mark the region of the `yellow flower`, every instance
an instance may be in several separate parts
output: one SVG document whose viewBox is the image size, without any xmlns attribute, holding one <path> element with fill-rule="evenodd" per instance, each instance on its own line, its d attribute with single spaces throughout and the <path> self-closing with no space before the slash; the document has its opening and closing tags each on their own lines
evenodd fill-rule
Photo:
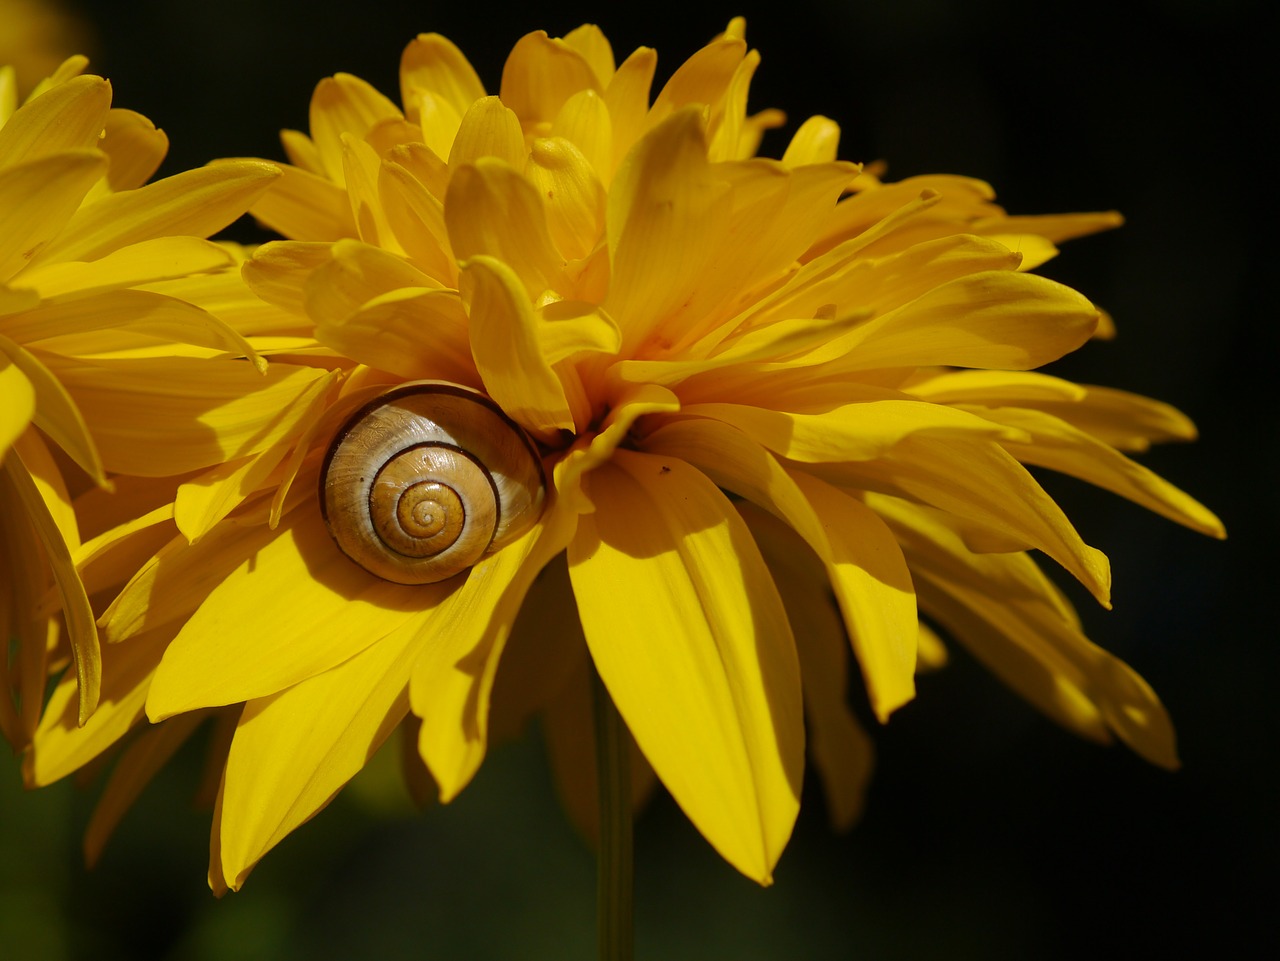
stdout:
<svg viewBox="0 0 1280 961">
<path fill-rule="evenodd" d="M 1023 464 L 1075 474 L 1197 530 L 1222 535 L 1208 510 L 1120 453 L 1194 433 L 1186 418 L 1156 401 L 1030 372 L 1084 344 L 1103 321 L 1083 295 L 1025 271 L 1055 254 L 1054 242 L 1118 224 L 1115 214 L 1008 217 L 982 182 L 927 176 L 891 185 L 836 158 L 838 127 L 821 116 L 802 123 L 780 161 L 754 158 L 762 131 L 781 117 L 746 114 L 747 88 L 758 62 L 738 21 L 678 69 L 650 105 L 655 53 L 642 47 L 618 66 L 601 31 L 587 25 L 558 40 L 534 32 L 516 43 L 492 97 L 458 49 L 436 34 L 417 37 L 401 59 L 401 107 L 348 74 L 322 81 L 311 103 L 311 134 L 284 133 L 290 165 L 252 212 L 290 239 L 259 248 L 243 268 L 252 289 L 298 319 L 297 342 L 272 342 L 291 362 L 331 370 L 298 430 L 263 450 L 269 464 L 252 477 L 231 463 L 193 495 L 184 484 L 170 508 L 183 537 L 166 535 L 99 619 L 109 644 L 103 707 L 82 732 L 71 727 L 69 684 L 54 693 L 27 775 L 38 784 L 70 771 L 124 734 L 141 712 L 165 724 L 125 760 L 144 771 L 166 727 L 223 707 L 235 718 L 215 813 L 210 884 L 236 889 L 264 852 L 323 807 L 407 715 L 415 718 L 419 753 L 446 802 L 474 776 L 495 727 L 544 711 L 557 771 L 573 773 L 589 655 L 653 771 L 712 845 L 742 873 L 767 884 L 797 814 L 806 740 L 842 824 L 854 818 L 870 757 L 842 681 L 852 651 L 879 720 L 913 698 L 915 671 L 946 659 L 939 638 L 917 620 L 922 610 L 1049 716 L 1089 738 L 1123 740 L 1154 763 L 1176 764 L 1172 730 L 1155 694 L 1126 666 L 1087 641 L 1068 603 L 1026 552 L 1041 550 L 1108 604 L 1107 558 L 1086 544 Z M 547 487 L 528 530 L 514 530 L 461 576 L 416 586 L 370 575 L 332 543 L 318 495 L 328 447 L 358 434 L 349 419 L 384 396 L 466 398 L 472 389 L 492 399 L 481 435 L 505 421 L 526 433 L 502 444 L 536 452 Z M 216 515 L 200 506 L 232 476 L 244 506 Z M 518 663 L 493 687 L 509 641 Z"/>
<path fill-rule="evenodd" d="M 19 642 L 17 661 L 0 660 L 0 730 L 17 747 L 27 744 L 36 726 L 47 676 L 69 652 L 76 662 L 78 720 L 84 723 L 98 701 L 99 645 L 87 591 L 72 560 L 83 544 L 70 494 L 88 481 L 108 488 L 110 472 L 179 473 L 226 460 L 227 450 L 210 448 L 196 431 L 213 395 L 195 407 L 178 402 L 151 413 L 158 384 L 210 356 L 251 357 L 257 369 L 240 361 L 218 365 L 229 377 L 225 396 L 238 399 L 263 379 L 264 363 L 241 335 L 211 311 L 186 300 L 186 291 L 215 302 L 209 288 L 219 288 L 224 302 L 238 286 L 244 303 L 255 301 L 240 281 L 234 253 L 203 239 L 241 215 L 279 173 L 264 163 L 240 162 L 190 171 L 144 186 L 167 152 L 167 137 L 139 114 L 111 107 L 111 86 L 100 77 L 80 75 L 87 61 L 79 56 L 67 61 L 18 108 L 13 71 L 0 70 L 0 480 L 4 631 Z"/>
</svg>

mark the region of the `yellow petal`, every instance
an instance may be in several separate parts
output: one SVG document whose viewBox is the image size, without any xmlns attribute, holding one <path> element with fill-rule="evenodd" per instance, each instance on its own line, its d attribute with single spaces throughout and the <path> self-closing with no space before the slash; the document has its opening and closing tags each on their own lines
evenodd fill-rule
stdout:
<svg viewBox="0 0 1280 961">
<path fill-rule="evenodd" d="M 790 628 L 777 591 L 742 519 L 704 476 L 677 459 L 617 450 L 612 460 L 589 475 L 589 492 L 597 510 L 580 518 L 577 536 L 569 546 L 570 573 L 585 633 L 599 673 L 642 750 L 677 802 L 712 845 L 741 872 L 766 885 L 798 812 L 804 740 L 799 670 Z"/>
<path fill-rule="evenodd" d="M 281 173 L 275 165 L 254 161 L 226 161 L 180 173 L 133 190 L 114 194 L 80 208 L 57 237 L 37 257 L 38 263 L 53 260 L 91 260 L 130 244 L 172 234 L 190 234 L 204 238 L 220 230 L 244 213 Z"/>
<path fill-rule="evenodd" d="M 257 550 L 241 548 L 240 561 L 231 571 L 222 566 L 229 551 L 217 538 L 222 524 L 173 563 L 160 562 L 145 571 L 152 596 L 167 591 L 193 593 L 199 586 L 183 584 L 192 567 L 215 585 L 169 646 L 151 686 L 146 709 L 153 722 L 183 711 L 265 697 L 330 669 L 375 644 L 413 616 L 437 604 L 455 588 L 453 583 L 409 587 L 380 580 L 352 563 L 334 544 L 317 510 L 298 509 L 278 531 L 251 535 Z M 199 564 L 193 551 L 210 542 L 212 559 Z"/>
<path fill-rule="evenodd" d="M 269 242 L 256 249 L 242 268 L 243 279 L 253 292 L 267 302 L 301 314 L 305 313 L 305 288 L 313 272 L 332 258 L 333 245 L 326 243 L 291 242 Z"/>
<path fill-rule="evenodd" d="M 1040 237 L 1054 244 L 1122 226 L 1124 218 L 1115 211 L 1047 215 L 999 216 L 977 221 L 972 226 L 972 232 L 987 236 L 1025 234 Z"/>
<path fill-rule="evenodd" d="M 49 250 L 50 242 L 69 220 L 74 221 L 74 214 L 89 188 L 106 170 L 107 159 L 100 152 L 84 150 L 37 158 L 15 166 L 0 169 L 0 283 L 8 280 Z"/>
<path fill-rule="evenodd" d="M 280 178 L 264 193 L 253 202 L 251 212 L 259 222 L 288 238 L 305 241 L 333 241 L 356 235 L 356 228 L 345 190 L 324 177 L 296 166 L 280 164 Z"/>
<path fill-rule="evenodd" d="M 393 292 L 360 309 L 340 323 L 320 325 L 316 330 L 316 339 L 346 357 L 375 368 L 397 374 L 407 379 L 438 379 L 478 387 L 480 382 L 472 356 L 467 314 L 456 290 L 410 288 Z"/>
<path fill-rule="evenodd" d="M 106 180 L 112 190 L 119 191 L 134 189 L 143 185 L 157 170 L 167 153 L 169 144 L 167 135 L 156 127 L 148 118 L 134 111 L 116 108 L 108 113 L 98 146 L 111 159 Z"/>
<path fill-rule="evenodd" d="M 758 51 L 750 50 L 737 64 L 723 101 L 712 110 L 709 156 L 713 161 L 724 161 L 744 159 L 755 153 L 756 140 L 746 118 L 746 107 L 750 82 L 761 58 Z"/>
<path fill-rule="evenodd" d="M 592 304 L 568 300 L 551 302 L 537 312 L 540 322 L 537 326 L 537 334 L 542 356 L 552 365 L 588 353 L 615 354 L 621 343 L 621 333 L 613 319 Z"/>
<path fill-rule="evenodd" d="M 824 116 L 816 115 L 805 120 L 796 131 L 782 156 L 782 163 L 790 167 L 798 167 L 808 164 L 831 162 L 836 159 L 840 132 L 838 124 Z"/>
<path fill-rule="evenodd" d="M 574 430 L 574 421 L 561 381 L 542 354 L 538 336 L 537 321 L 519 276 L 503 262 L 487 256 L 477 256 L 468 261 L 463 272 L 463 296 L 469 303 L 472 352 L 487 393 L 515 420 L 535 436 L 548 440 L 556 439 L 559 430 Z"/>
<path fill-rule="evenodd" d="M 1085 544 L 1060 508 L 1013 457 L 993 443 L 966 442 L 944 437 L 907 438 L 880 462 L 851 462 L 833 470 L 824 465 L 818 472 L 854 486 L 889 492 L 931 505 L 984 527 L 1002 538 L 1001 549 L 1032 546 L 1046 553 L 1076 577 L 1104 607 L 1109 607 L 1110 569 L 1105 554 Z"/>
<path fill-rule="evenodd" d="M 718 403 L 691 404 L 682 407 L 682 413 L 718 420 L 736 427 L 760 444 L 788 458 L 807 463 L 873 460 L 882 456 L 905 439 L 918 434 L 940 437 L 997 438 L 1026 436 L 1017 431 L 1010 435 L 984 418 L 940 405 L 897 399 L 869 399 L 864 402 L 843 405 L 820 413 L 794 413 L 738 404 Z"/>
<path fill-rule="evenodd" d="M 1003 446 L 1023 463 L 1046 467 L 1083 479 L 1096 486 L 1109 490 L 1169 519 L 1211 536 L 1222 538 L 1226 536 L 1222 523 L 1214 514 L 1193 498 L 1143 466 L 1131 460 L 1108 445 L 1046 413 L 1008 407 L 994 408 L 972 407 L 973 412 L 1002 424 L 1028 432 L 1031 438 L 1030 443 L 1006 442 Z"/>
<path fill-rule="evenodd" d="M 38 535 L 53 572 L 61 602 L 78 685 L 78 721 L 83 725 L 98 706 L 101 681 L 101 663 L 97 631 L 91 607 L 83 585 L 76 573 L 68 546 L 58 528 L 53 515 L 21 459 L 12 455 L 5 458 L 0 468 L 13 496 L 19 500 Z"/>
<path fill-rule="evenodd" d="M 608 107 L 602 96 L 594 90 L 588 89 L 575 94 L 565 102 L 551 127 L 551 137 L 565 139 L 574 145 L 590 165 L 591 170 L 601 185 L 607 185 L 611 179 L 614 167 L 613 126 Z"/>
<path fill-rule="evenodd" d="M 148 291 L 129 289 L 113 289 L 87 295 L 70 294 L 48 299 L 38 308 L 13 318 L 5 326 L 9 336 L 35 346 L 44 346 L 41 341 L 55 337 L 71 337 L 104 329 L 125 329 L 156 337 L 167 343 L 184 343 L 230 352 L 232 357 L 247 357 L 259 372 L 265 372 L 266 364 L 246 339 L 229 326 L 207 311 L 179 299 Z"/>
<path fill-rule="evenodd" d="M 576 514 L 553 501 L 538 524 L 515 541 L 475 565 L 455 592 L 433 612 L 421 631 L 421 651 L 414 666 L 410 688 L 412 709 L 422 720 L 418 750 L 439 785 L 441 801 L 449 802 L 467 785 L 482 762 L 487 747 L 489 703 L 498 664 L 521 605 L 536 575 L 568 544 L 577 524 Z"/>
<path fill-rule="evenodd" d="M 263 375 L 245 362 L 174 357 L 152 359 L 99 361 L 91 366 L 57 364 L 57 375 L 79 408 L 107 468 L 147 476 L 185 473 L 259 452 L 288 434 L 304 409 L 311 384 L 327 375 L 323 370 L 275 362 Z"/>
<path fill-rule="evenodd" d="M 65 676 L 53 690 L 35 735 L 32 752 L 24 759 L 24 779 L 29 786 L 48 785 L 78 770 L 117 744 L 142 718 L 148 682 L 172 634 L 168 629 L 141 634 L 125 645 L 109 645 L 101 652 L 104 666 L 102 696 L 98 709 L 82 727 L 77 724 L 77 684 L 73 676 Z"/>
<path fill-rule="evenodd" d="M 946 284 L 862 326 L 814 353 L 817 358 L 836 360 L 847 370 L 867 370 L 885 367 L 941 365 L 1025 370 L 1042 366 L 1080 347 L 1089 339 L 1098 323 L 1098 310 L 1076 291 L 1035 275 L 1003 271 L 974 274 Z"/>
<path fill-rule="evenodd" d="M 829 595 L 823 568 L 786 525 L 748 502 L 735 505 L 748 523 L 782 597 L 794 633 L 802 673 L 808 750 L 822 783 L 830 821 L 835 830 L 847 830 L 862 812 L 873 764 L 874 746 L 848 704 L 848 649 L 843 622 Z"/>
<path fill-rule="evenodd" d="M 337 666 L 274 695 L 249 701 L 244 707 L 227 760 L 219 821 L 221 870 L 230 889 L 238 890 L 256 862 L 294 829 L 320 811 L 365 764 L 399 722 L 407 710 L 406 688 L 416 634 L 404 629 L 393 633 Z"/>
<path fill-rule="evenodd" d="M 685 315 L 682 308 L 707 278 L 706 269 L 723 244 L 728 233 L 731 198 L 726 184 L 716 179 L 708 163 L 700 110 L 689 108 L 679 112 L 647 134 L 622 163 L 610 189 L 607 221 L 612 273 L 608 296 L 603 306 L 624 325 L 624 353 L 633 355 L 659 326 L 677 327 Z"/>
<path fill-rule="evenodd" d="M 615 72 L 615 61 L 611 45 L 599 27 L 593 24 L 584 24 L 564 35 L 563 42 L 579 54 L 590 66 L 601 88 L 609 83 Z"/>
<path fill-rule="evenodd" d="M 0 167 L 6 167 L 68 151 L 86 150 L 96 147 L 107 117 L 111 99 L 111 85 L 97 76 L 80 76 L 51 88 L 46 92 L 30 100 L 0 127 Z"/>
<path fill-rule="evenodd" d="M 461 262 L 482 254 L 503 261 L 521 280 L 528 300 L 535 300 L 547 289 L 562 291 L 569 286 L 563 276 L 563 262 L 552 241 L 542 196 L 514 167 L 489 157 L 456 170 L 450 183 L 444 209 L 452 251 Z"/>
<path fill-rule="evenodd" d="M 993 599 L 985 593 L 961 587 L 927 569 L 918 570 L 922 596 L 932 611 L 990 670 L 1051 717 L 1087 737 L 1109 741 L 1105 730 L 1109 728 L 1145 759 L 1168 769 L 1179 766 L 1172 725 L 1162 705 L 1147 683 L 1125 663 L 1092 644 L 1083 634 L 1063 622 L 1046 605 Z M 1098 721 L 1106 726 L 1099 732 Z"/>
<path fill-rule="evenodd" d="M 235 263 L 230 254 L 217 244 L 199 238 L 182 236 L 159 238 L 130 245 L 92 262 L 67 262 L 51 263 L 24 271 L 21 281 L 23 286 L 35 289 L 44 299 L 70 293 L 134 286 L 225 269 Z"/>
<path fill-rule="evenodd" d="M 359 238 L 367 243 L 383 247 L 392 253 L 401 254 L 383 210 L 377 185 L 381 161 L 375 149 L 369 144 L 349 134 L 342 137 L 344 174 L 347 194 Z"/>
<path fill-rule="evenodd" d="M 512 109 L 526 128 L 537 131 L 539 124 L 550 124 L 569 97 L 584 89 L 599 89 L 597 75 L 582 55 L 565 41 L 551 38 L 543 31 L 535 31 L 524 36 L 516 43 L 505 61 L 499 94 L 502 102 Z"/>
<path fill-rule="evenodd" d="M 316 267 L 305 282 L 306 289 L 304 301 L 308 314 L 318 323 L 340 324 L 358 310 L 389 292 L 402 288 L 424 289 L 435 287 L 434 282 L 402 257 L 364 242 L 346 239 L 333 245 L 330 259 Z"/>
<path fill-rule="evenodd" d="M 400 82 L 403 102 L 410 113 L 410 119 L 417 120 L 410 107 L 419 91 L 427 91 L 447 101 L 461 118 L 474 102 L 485 96 L 483 85 L 471 64 L 457 46 L 438 33 L 419 34 L 404 50 L 400 64 Z"/>
<path fill-rule="evenodd" d="M 35 392 L 31 382 L 14 363 L 6 352 L 0 349 L 0 462 L 12 444 L 26 429 L 35 411 Z"/>
<path fill-rule="evenodd" d="M 476 101 L 464 115 L 447 157 L 450 170 L 457 170 L 465 164 L 473 163 L 484 157 L 495 157 L 518 169 L 522 168 L 527 154 L 519 119 L 498 97 L 485 97 Z"/>
<path fill-rule="evenodd" d="M 688 105 L 716 105 L 725 94 L 747 49 L 744 39 L 723 34 L 701 49 L 678 67 L 659 93 L 649 114 L 650 125 L 664 121 L 669 115 Z"/>
<path fill-rule="evenodd" d="M 64 386 L 59 376 L 54 373 L 34 354 L 24 349 L 6 337 L 0 335 L 0 356 L 6 357 L 23 375 L 35 394 L 35 411 L 32 421 L 42 430 L 76 462 L 96 483 L 105 485 L 107 481 L 97 446 L 76 402 Z"/>
<path fill-rule="evenodd" d="M 938 403 L 979 404 L 986 406 L 1036 406 L 1045 402 L 1076 402 L 1084 399 L 1088 393 L 1087 388 L 1069 381 L 1036 372 L 989 370 L 931 372 L 903 387 L 904 391 L 918 397 Z"/>
<path fill-rule="evenodd" d="M 551 237 L 562 259 L 571 260 L 585 258 L 603 237 L 606 200 L 605 191 L 595 174 L 591 163 L 571 140 L 559 137 L 537 139 L 533 143 L 526 175 L 545 200 L 545 214 Z"/>
<path fill-rule="evenodd" d="M 874 712 L 881 721 L 914 697 L 915 643 L 917 632 L 916 602 L 911 579 L 897 543 L 882 522 L 860 502 L 799 471 L 787 472 L 768 452 L 728 425 L 711 421 L 681 420 L 664 426 L 645 439 L 646 450 L 689 460 L 719 486 L 743 496 L 786 521 L 811 547 L 826 567 L 826 574 L 840 604 Z"/>
<path fill-rule="evenodd" d="M 625 384 L 609 398 L 608 413 L 596 432 L 589 440 L 583 437 L 577 441 L 567 455 L 556 464 L 554 470 L 554 482 L 559 495 L 578 512 L 588 512 L 593 509 L 582 491 L 581 480 L 585 474 L 606 463 L 640 418 L 650 414 L 673 413 L 680 409 L 679 400 L 673 393 L 660 385 L 648 384 L 633 385 Z"/>
<path fill-rule="evenodd" d="M 320 81 L 314 92 L 310 106 L 310 130 L 328 178 L 338 185 L 345 185 L 342 156 L 343 152 L 342 138 L 345 133 L 361 139 L 379 121 L 390 118 L 403 118 L 400 110 L 388 99 L 367 82 L 350 74 L 340 73 Z"/>
<path fill-rule="evenodd" d="M 657 61 L 656 51 L 647 47 L 638 47 L 619 67 L 604 92 L 604 100 L 609 112 L 612 135 L 612 161 L 607 169 L 597 168 L 603 182 L 608 186 L 616 166 L 628 152 L 644 131 L 647 120 L 650 92 Z"/>
<path fill-rule="evenodd" d="M 401 164 L 387 161 L 382 164 L 378 184 L 383 208 L 390 228 L 412 262 L 422 271 L 445 287 L 457 287 L 457 269 L 448 237 L 443 205 L 413 173 Z"/>
</svg>

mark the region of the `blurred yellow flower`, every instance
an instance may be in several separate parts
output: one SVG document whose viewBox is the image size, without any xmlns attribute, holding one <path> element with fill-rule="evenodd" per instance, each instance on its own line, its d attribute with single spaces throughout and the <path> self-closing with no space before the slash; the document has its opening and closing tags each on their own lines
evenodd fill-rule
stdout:
<svg viewBox="0 0 1280 961">
<path fill-rule="evenodd" d="M 1008 217 L 982 182 L 940 175 L 890 184 L 837 157 L 838 126 L 822 116 L 801 123 L 780 161 L 753 156 L 778 113 L 746 114 L 748 85 L 759 61 L 739 21 L 680 66 L 650 104 L 656 54 L 642 47 L 619 65 L 600 30 L 587 25 L 558 40 L 533 32 L 515 44 L 493 97 L 456 46 L 432 33 L 410 42 L 401 60 L 401 107 L 349 74 L 322 80 L 312 100 L 310 134 L 284 133 L 290 163 L 252 212 L 289 239 L 261 247 L 245 262 L 244 278 L 264 300 L 297 318 L 293 337 L 249 338 L 284 362 L 330 371 L 303 414 L 253 461 L 232 462 L 178 489 L 169 509 L 181 534 L 138 554 L 142 567 L 99 618 L 108 646 L 103 708 L 82 731 L 73 730 L 69 683 L 54 693 L 27 774 L 42 784 L 84 763 L 146 715 L 188 726 L 210 709 L 234 724 L 217 799 L 209 880 L 215 889 L 237 888 L 267 850 L 324 806 L 407 715 L 442 800 L 453 798 L 479 769 L 494 726 L 544 711 L 556 769 L 572 781 L 589 655 L 652 770 L 711 844 L 742 873 L 767 884 L 797 814 L 806 742 L 840 824 L 855 817 L 870 760 L 866 736 L 851 713 L 843 678 L 852 652 L 879 720 L 913 698 L 915 672 L 946 659 L 940 639 L 917 620 L 922 610 L 1033 703 L 1071 730 L 1103 742 L 1116 735 L 1156 764 L 1176 765 L 1172 728 L 1156 697 L 1130 668 L 1088 642 L 1071 607 L 1026 552 L 1041 550 L 1108 604 L 1109 569 L 1022 465 L 1049 467 L 1100 485 L 1194 529 L 1221 537 L 1221 525 L 1203 506 L 1120 453 L 1194 435 L 1187 419 L 1156 401 L 1030 372 L 1084 344 L 1106 322 L 1081 294 L 1025 271 L 1054 255 L 1056 242 L 1118 224 L 1115 214 Z M 330 537 L 359 506 L 381 500 L 382 462 L 350 467 L 348 457 L 387 449 L 397 465 L 448 455 L 469 472 L 482 458 L 461 436 L 527 465 L 488 464 L 499 497 L 513 489 L 527 528 L 498 506 L 464 575 L 424 584 L 394 582 L 428 550 L 376 520 L 396 548 L 391 568 Z M 457 512 L 450 493 L 423 484 L 390 497 L 393 516 L 432 535 Z M 137 772 L 154 770 L 160 734 L 127 758 Z M 520 663 L 493 689 L 508 642 Z M 457 430 L 413 419 L 431 413 Z M 404 453 L 386 438 L 403 428 Z"/>
</svg>

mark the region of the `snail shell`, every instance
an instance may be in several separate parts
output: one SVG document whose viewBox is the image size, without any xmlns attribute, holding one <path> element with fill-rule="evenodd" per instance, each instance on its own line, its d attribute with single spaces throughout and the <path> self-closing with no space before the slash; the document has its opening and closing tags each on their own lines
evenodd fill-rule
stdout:
<svg viewBox="0 0 1280 961">
<path fill-rule="evenodd" d="M 359 410 L 338 430 L 327 454 L 320 478 L 322 515 L 337 545 L 348 557 L 378 577 L 401 584 L 426 584 L 450 578 L 519 537 L 539 519 L 545 496 L 545 480 L 537 450 L 531 439 L 487 397 L 469 388 L 438 381 L 415 381 L 398 386 Z"/>
</svg>

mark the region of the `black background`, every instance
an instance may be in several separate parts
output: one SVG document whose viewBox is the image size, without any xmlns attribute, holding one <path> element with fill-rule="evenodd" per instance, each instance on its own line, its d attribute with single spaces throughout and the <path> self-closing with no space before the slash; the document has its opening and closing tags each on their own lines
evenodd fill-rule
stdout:
<svg viewBox="0 0 1280 961">
<path fill-rule="evenodd" d="M 1261 145 L 1275 123 L 1273 51 L 1264 48 L 1263 2 L 1006 3 L 917 0 L 896 3 L 742 2 L 719 11 L 689 4 L 278 2 L 73 4 L 94 26 L 93 70 L 113 80 L 116 104 L 148 114 L 172 139 L 167 174 L 225 155 L 279 158 L 278 128 L 304 128 L 313 84 L 336 70 L 358 73 L 395 98 L 399 51 L 416 32 L 440 31 L 462 46 L 492 91 L 510 45 L 532 28 L 560 35 L 587 20 L 601 24 L 620 59 L 641 43 L 659 49 L 659 81 L 739 12 L 763 57 L 750 106 L 786 109 L 791 123 L 762 148 L 775 157 L 804 116 L 820 112 L 841 123 L 843 159 L 888 161 L 890 178 L 941 171 L 985 178 L 1014 213 L 1120 209 L 1129 221 L 1122 231 L 1069 244 L 1042 272 L 1075 286 L 1114 314 L 1121 335 L 1055 365 L 1053 373 L 1151 394 L 1187 410 L 1203 431 L 1197 445 L 1157 450 L 1144 461 L 1221 513 L 1231 539 L 1215 543 L 1074 482 L 1045 479 L 1086 538 L 1113 559 L 1115 611 L 1106 613 L 1075 591 L 1092 638 L 1132 663 L 1160 693 L 1178 727 L 1184 770 L 1169 775 L 1123 750 L 1080 743 L 1042 719 L 960 653 L 944 672 L 923 678 L 919 698 L 876 732 L 879 765 L 864 819 L 848 836 L 829 833 L 818 784 L 809 782 L 799 825 L 770 890 L 760 890 L 720 862 L 667 798 L 660 799 L 638 824 L 638 945 L 640 958 L 946 959 L 1184 957 L 1276 941 L 1263 912 L 1274 908 L 1277 725 L 1269 694 L 1277 674 L 1274 598 L 1277 590 L 1273 371 L 1278 354 L 1274 304 L 1275 188 Z M 416 816 L 387 793 L 380 766 L 266 858 L 241 892 L 215 902 L 204 885 L 208 814 L 188 809 L 196 757 L 169 769 L 132 813 L 95 871 L 84 872 L 77 848 L 92 798 L 65 785 L 24 796 L 14 763 L 0 767 L 0 956 L 31 958 L 589 958 L 594 954 L 592 858 L 559 814 L 535 740 L 494 751 L 474 785 L 453 805 Z"/>
</svg>

